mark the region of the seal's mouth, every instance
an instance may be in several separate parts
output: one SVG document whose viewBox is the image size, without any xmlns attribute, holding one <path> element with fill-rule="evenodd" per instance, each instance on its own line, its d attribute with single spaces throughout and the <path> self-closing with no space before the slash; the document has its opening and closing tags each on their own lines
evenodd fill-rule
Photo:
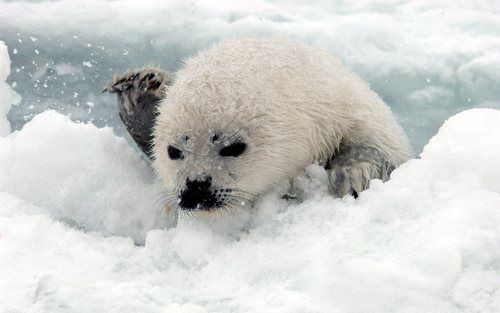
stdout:
<svg viewBox="0 0 500 313">
<path fill-rule="evenodd" d="M 183 188 L 176 192 L 176 196 L 173 198 L 177 200 L 175 205 L 179 210 L 192 212 L 196 211 L 207 212 L 212 212 L 221 210 L 228 212 L 244 207 L 253 206 L 253 203 L 256 197 L 255 195 L 237 188 L 221 188 L 212 184 L 212 178 L 209 176 L 202 176 L 197 179 L 187 179 Z"/>
<path fill-rule="evenodd" d="M 194 193 L 190 194 L 183 191 L 179 197 L 179 203 L 178 201 L 179 206 L 182 210 L 191 211 L 212 211 L 221 207 L 224 205 L 224 201 L 219 200 L 212 194 L 208 194 Z"/>
<path fill-rule="evenodd" d="M 213 189 L 211 183 L 211 179 L 206 179 L 204 180 L 187 180 L 185 188 L 180 191 L 178 195 L 179 200 L 178 203 L 182 210 L 193 211 L 211 211 L 221 207 L 226 203 L 226 195 L 231 189 Z"/>
</svg>

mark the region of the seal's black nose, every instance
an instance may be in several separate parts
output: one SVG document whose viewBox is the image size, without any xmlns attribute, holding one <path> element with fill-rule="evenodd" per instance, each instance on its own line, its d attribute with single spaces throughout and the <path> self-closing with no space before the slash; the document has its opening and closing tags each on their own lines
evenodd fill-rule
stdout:
<svg viewBox="0 0 500 313">
<path fill-rule="evenodd" d="M 184 210 L 210 210 L 217 207 L 220 207 L 222 203 L 218 200 L 216 195 L 212 189 L 212 178 L 209 176 L 204 176 L 203 178 L 194 180 L 187 178 L 185 188 L 180 192 L 179 197 L 180 201 L 179 203 L 180 207 Z"/>
</svg>

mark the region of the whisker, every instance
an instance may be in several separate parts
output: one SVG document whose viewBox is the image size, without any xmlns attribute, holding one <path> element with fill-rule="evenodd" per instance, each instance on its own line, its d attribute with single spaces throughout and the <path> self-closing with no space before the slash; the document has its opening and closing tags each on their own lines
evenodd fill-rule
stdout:
<svg viewBox="0 0 500 313">
<path fill-rule="evenodd" d="M 173 189 L 164 191 L 158 193 L 159 198 L 155 201 L 155 205 L 157 205 L 168 214 L 172 213 L 179 217 L 177 201 L 178 197 L 177 192 Z"/>
</svg>

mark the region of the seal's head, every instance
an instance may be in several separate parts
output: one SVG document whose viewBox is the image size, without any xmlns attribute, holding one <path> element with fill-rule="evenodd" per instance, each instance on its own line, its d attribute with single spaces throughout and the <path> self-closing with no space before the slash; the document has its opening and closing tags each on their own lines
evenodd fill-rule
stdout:
<svg viewBox="0 0 500 313">
<path fill-rule="evenodd" d="M 188 96 L 178 97 L 176 86 L 173 86 L 161 108 L 155 131 L 154 165 L 157 172 L 162 179 L 169 194 L 170 204 L 186 211 L 202 211 L 231 210 L 250 205 L 256 196 L 268 190 L 275 182 L 287 178 L 287 175 L 279 164 L 286 161 L 279 156 L 279 142 L 268 127 L 268 116 L 249 106 L 226 99 L 207 97 L 208 92 L 204 97 Z"/>
</svg>

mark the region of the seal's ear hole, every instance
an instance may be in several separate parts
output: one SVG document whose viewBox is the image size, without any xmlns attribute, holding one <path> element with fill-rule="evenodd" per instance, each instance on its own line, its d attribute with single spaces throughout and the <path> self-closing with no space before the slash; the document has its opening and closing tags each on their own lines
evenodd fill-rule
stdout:
<svg viewBox="0 0 500 313">
<path fill-rule="evenodd" d="M 248 145 L 242 142 L 236 142 L 232 144 L 221 149 L 219 153 L 221 157 L 229 157 L 229 156 L 233 157 L 237 157 L 244 153 Z"/>
<path fill-rule="evenodd" d="M 184 155 L 183 155 L 182 151 L 170 145 L 169 145 L 167 149 L 169 157 L 169 158 L 173 160 L 184 159 Z"/>
</svg>

